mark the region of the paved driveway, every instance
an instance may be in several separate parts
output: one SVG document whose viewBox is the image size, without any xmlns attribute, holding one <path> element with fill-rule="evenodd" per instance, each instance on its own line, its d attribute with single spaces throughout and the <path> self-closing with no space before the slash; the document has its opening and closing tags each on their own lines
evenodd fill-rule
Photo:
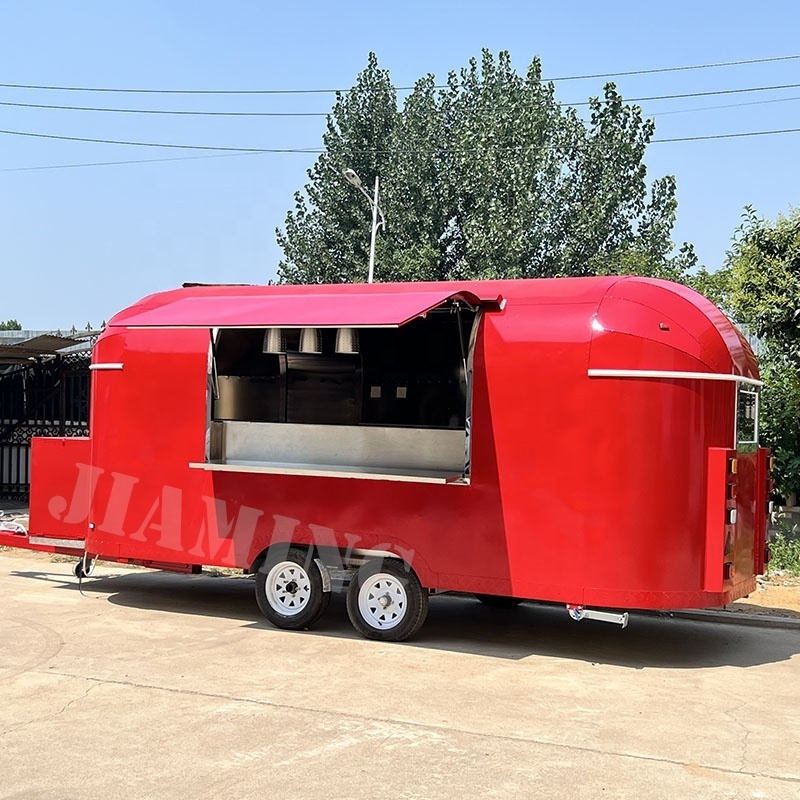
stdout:
<svg viewBox="0 0 800 800">
<path fill-rule="evenodd" d="M 428 622 L 415 642 L 389 645 L 358 639 L 348 623 L 343 602 L 336 598 L 321 627 L 310 633 L 280 632 L 260 622 L 249 579 L 181 575 L 106 568 L 79 593 L 68 564 L 0 552 L 0 798 L 238 798 L 524 798 L 800 798 L 800 632 L 635 616 L 626 631 L 600 623 L 570 621 L 563 610 L 526 605 L 510 612 L 489 610 L 468 597 L 433 597 Z"/>
</svg>

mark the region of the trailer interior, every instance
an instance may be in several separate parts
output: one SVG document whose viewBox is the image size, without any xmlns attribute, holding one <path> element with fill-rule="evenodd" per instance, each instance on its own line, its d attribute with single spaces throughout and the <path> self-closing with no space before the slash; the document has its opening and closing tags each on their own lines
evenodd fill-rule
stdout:
<svg viewBox="0 0 800 800">
<path fill-rule="evenodd" d="M 218 328 L 212 331 L 208 452 L 205 469 L 342 475 L 357 477 L 433 482 L 469 482 L 470 375 L 480 311 L 452 300 L 401 326 L 348 328 Z"/>
</svg>

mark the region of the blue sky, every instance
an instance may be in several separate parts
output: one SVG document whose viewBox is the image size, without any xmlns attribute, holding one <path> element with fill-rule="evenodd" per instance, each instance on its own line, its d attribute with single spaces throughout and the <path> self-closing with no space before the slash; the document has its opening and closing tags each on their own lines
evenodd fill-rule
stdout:
<svg viewBox="0 0 800 800">
<path fill-rule="evenodd" d="M 485 48 L 509 50 L 519 72 L 538 54 L 547 77 L 689 65 L 800 54 L 800 3 L 779 0 L 763 5 L 739 2 L 496 2 L 306 3 L 171 1 L 20 3 L 0 0 L 0 83 L 166 89 L 310 89 L 351 87 L 372 49 L 397 85 L 408 85 L 429 71 L 441 79 Z M 17 317 L 26 328 L 51 329 L 97 324 L 144 295 L 188 281 L 263 282 L 273 277 L 280 254 L 274 235 L 314 159 L 308 155 L 278 154 L 66 169 L 23 170 L 19 168 L 192 155 L 187 152 L 0 135 L 0 318 Z M 800 193 L 800 133 L 777 136 L 650 145 L 647 158 L 649 177 L 675 174 L 680 204 L 675 239 L 693 241 L 702 262 L 712 269 L 720 266 L 746 203 L 770 219 L 798 204 Z M 0 106 L 0 129 L 69 136 L 241 147 L 319 147 L 325 118 L 204 118 L 107 114 Z M 800 88 L 746 94 L 641 103 L 647 114 L 656 114 L 656 139 L 800 127 Z M 246 97 L 113 95 L 1 88 L 0 102 L 201 110 L 329 112 L 332 95 Z M 625 98 L 800 83 L 800 60 L 755 65 L 616 78 Z M 575 103 L 602 92 L 604 78 L 558 83 L 558 99 Z M 781 101 L 726 108 L 709 108 L 765 100 Z"/>
</svg>

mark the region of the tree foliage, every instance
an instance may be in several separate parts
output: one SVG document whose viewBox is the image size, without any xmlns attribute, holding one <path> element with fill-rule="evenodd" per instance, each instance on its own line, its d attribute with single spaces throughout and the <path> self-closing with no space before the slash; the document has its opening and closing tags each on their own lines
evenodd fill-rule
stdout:
<svg viewBox="0 0 800 800">
<path fill-rule="evenodd" d="M 713 300 L 758 339 L 758 353 L 763 381 L 761 427 L 762 442 L 773 449 L 776 459 L 775 485 L 784 496 L 800 491 L 800 210 L 795 210 L 773 222 L 760 218 L 752 208 L 748 207 L 736 232 L 724 268 L 715 273 L 700 271 L 692 282 L 695 288 Z"/>
<path fill-rule="evenodd" d="M 0 330 L 7 331 L 13 331 L 22 330 L 22 326 L 20 322 L 12 318 L 4 322 L 0 321 Z"/>
<path fill-rule="evenodd" d="M 763 445 L 772 448 L 775 458 L 774 480 L 779 493 L 785 497 L 800 493 L 800 368 L 785 357 L 785 353 L 776 349 L 774 343 L 765 347 L 759 355 L 761 377 L 764 382 L 761 399 L 761 428 L 760 435 Z"/>
<path fill-rule="evenodd" d="M 379 175 L 387 229 L 378 238 L 375 275 L 381 280 L 414 280 L 575 275 L 622 272 L 679 278 L 697 261 L 689 244 L 674 255 L 671 237 L 677 207 L 674 178 L 667 176 L 647 184 L 643 155 L 655 129 L 652 121 L 643 119 L 640 108 L 624 103 L 613 84 L 606 85 L 603 97 L 590 99 L 587 119 L 557 101 L 553 84 L 542 81 L 540 61 L 534 60 L 524 76 L 516 72 L 506 51 L 495 57 L 485 50 L 481 59 L 448 76 L 445 88 L 438 89 L 431 74 L 420 79 L 399 109 L 388 71 L 381 69 L 374 54 L 350 91 L 337 96 L 323 139 L 325 150 L 310 171 L 305 191 L 298 193 L 277 240 L 285 253 L 279 268 L 280 279 L 289 282 L 361 281 L 366 277 L 371 215 L 366 199 L 342 178 L 343 169 L 354 168 L 369 189 Z"/>
<path fill-rule="evenodd" d="M 730 304 L 736 315 L 750 326 L 758 336 L 776 346 L 787 360 L 800 368 L 800 209 L 794 210 L 787 216 L 779 216 L 775 223 L 759 218 L 752 208 L 746 208 L 743 222 L 737 232 L 727 265 L 730 276 Z"/>
</svg>

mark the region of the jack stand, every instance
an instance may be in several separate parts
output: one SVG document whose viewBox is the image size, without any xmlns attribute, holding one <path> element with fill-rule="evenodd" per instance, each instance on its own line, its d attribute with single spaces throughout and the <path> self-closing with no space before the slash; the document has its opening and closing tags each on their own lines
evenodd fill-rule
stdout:
<svg viewBox="0 0 800 800">
<path fill-rule="evenodd" d="M 576 621 L 580 621 L 584 619 L 591 619 L 620 625 L 624 629 L 627 625 L 629 620 L 629 616 L 628 612 L 618 613 L 587 609 L 580 605 L 567 604 L 566 608 L 571 618 Z"/>
<path fill-rule="evenodd" d="M 88 552 L 84 552 L 81 560 L 76 563 L 73 571 L 79 581 L 83 578 L 92 576 L 98 559 L 100 557 L 96 556 L 93 559 L 89 558 Z"/>
</svg>

